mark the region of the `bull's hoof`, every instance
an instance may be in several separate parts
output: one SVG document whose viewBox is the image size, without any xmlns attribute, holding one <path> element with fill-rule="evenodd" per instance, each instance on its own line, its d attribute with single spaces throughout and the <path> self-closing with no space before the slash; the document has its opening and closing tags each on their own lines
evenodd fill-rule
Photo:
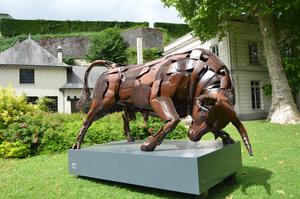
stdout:
<svg viewBox="0 0 300 199">
<path fill-rule="evenodd" d="M 223 143 L 226 144 L 234 144 L 235 142 L 231 137 L 227 137 L 223 139 Z"/>
<path fill-rule="evenodd" d="M 72 149 L 80 149 L 80 144 L 78 143 L 74 143 L 72 147 Z"/>
<path fill-rule="evenodd" d="M 144 151 L 153 151 L 156 147 L 158 144 L 158 143 L 155 137 L 151 136 L 141 145 L 141 150 Z"/>
<path fill-rule="evenodd" d="M 130 135 L 128 136 L 127 137 L 127 141 L 130 142 L 134 142 L 136 140 Z"/>
</svg>

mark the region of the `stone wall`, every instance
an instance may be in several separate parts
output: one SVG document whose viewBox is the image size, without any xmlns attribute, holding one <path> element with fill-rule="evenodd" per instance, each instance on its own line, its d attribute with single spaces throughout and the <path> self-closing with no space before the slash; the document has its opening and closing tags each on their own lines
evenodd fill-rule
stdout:
<svg viewBox="0 0 300 199">
<path fill-rule="evenodd" d="M 52 54 L 57 57 L 57 47 L 61 45 L 63 52 L 63 58 L 84 58 L 88 51 L 90 47 L 91 43 L 90 38 L 86 37 L 66 37 L 64 38 L 50 38 L 38 40 L 37 43 L 48 51 Z M 159 29 L 147 28 L 139 28 L 137 29 L 132 29 L 126 30 L 120 34 L 129 47 L 136 48 L 136 37 L 143 37 L 143 48 L 157 48 L 161 50 L 163 49 L 163 38 L 162 33 Z"/>
<path fill-rule="evenodd" d="M 90 39 L 87 37 L 67 37 L 63 38 L 53 38 L 43 39 L 36 42 L 52 54 L 57 57 L 57 47 L 61 45 L 63 52 L 63 58 L 84 58 L 91 44 Z"/>
<path fill-rule="evenodd" d="M 123 32 L 121 34 L 124 40 L 128 45 L 130 47 L 136 48 L 136 38 L 138 37 L 142 37 L 143 39 L 143 48 L 157 48 L 161 50 L 163 49 L 163 38 L 162 33 L 159 29 L 147 28 L 139 28 L 137 29 L 132 29 L 126 30 Z"/>
</svg>

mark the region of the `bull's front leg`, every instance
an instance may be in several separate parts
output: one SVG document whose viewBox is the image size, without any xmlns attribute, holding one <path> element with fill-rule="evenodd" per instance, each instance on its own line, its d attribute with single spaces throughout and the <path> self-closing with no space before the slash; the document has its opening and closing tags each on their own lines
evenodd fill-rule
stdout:
<svg viewBox="0 0 300 199">
<path fill-rule="evenodd" d="M 236 142 L 231 138 L 229 134 L 223 130 L 217 130 L 213 131 L 213 132 L 215 136 L 215 140 L 216 139 L 219 137 L 221 138 L 223 143 L 226 144 L 232 144 Z"/>
<path fill-rule="evenodd" d="M 161 96 L 153 99 L 152 99 L 150 103 L 155 113 L 164 121 L 165 121 L 165 125 L 154 135 L 149 137 L 148 138 L 141 146 L 141 150 L 144 151 L 153 151 L 156 147 L 157 145 L 161 144 L 164 139 L 168 133 L 174 129 L 177 125 L 179 123 L 180 119 L 178 115 L 171 99 L 167 97 Z"/>
</svg>

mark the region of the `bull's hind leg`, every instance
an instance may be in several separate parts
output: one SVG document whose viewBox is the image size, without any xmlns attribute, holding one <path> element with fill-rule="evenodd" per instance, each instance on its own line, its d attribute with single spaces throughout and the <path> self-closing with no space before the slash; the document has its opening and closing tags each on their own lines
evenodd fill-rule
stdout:
<svg viewBox="0 0 300 199">
<path fill-rule="evenodd" d="M 232 144 L 236 142 L 231 138 L 229 134 L 223 130 L 216 130 L 212 133 L 214 133 L 215 137 L 216 140 L 219 136 L 221 138 L 223 143 L 226 144 Z"/>
<path fill-rule="evenodd" d="M 131 134 L 130 126 L 129 123 L 130 121 L 135 119 L 135 112 L 132 111 L 125 108 L 124 113 L 122 116 L 124 125 L 124 134 L 126 137 L 128 142 L 134 142 L 135 140 Z"/>
<path fill-rule="evenodd" d="M 79 133 L 77 136 L 77 143 L 74 144 L 72 148 L 73 149 L 80 149 L 82 143 L 85 135 L 88 129 L 92 124 L 92 123 L 98 119 L 99 119 L 105 115 L 104 111 L 101 111 L 101 105 L 97 100 L 93 100 L 92 103 L 91 107 L 87 115 L 87 117 L 84 122 L 82 128 L 81 128 Z"/>
<path fill-rule="evenodd" d="M 86 121 L 85 119 L 83 126 L 80 131 L 77 137 L 77 143 L 73 145 L 72 149 L 80 149 L 82 143 L 84 139 L 84 137 L 88 129 L 94 121 L 95 121 L 103 117 L 108 113 L 110 113 L 109 109 L 114 105 L 115 105 L 115 99 L 113 95 L 112 97 L 108 97 L 104 98 L 102 102 L 99 101 L 95 99 L 92 101 L 92 105 L 87 115 Z"/>
<path fill-rule="evenodd" d="M 141 150 L 144 151 L 153 151 L 157 145 L 161 144 L 161 143 L 169 132 L 173 130 L 177 125 L 179 123 L 180 119 L 178 115 L 171 99 L 167 97 L 160 96 L 155 98 L 150 102 L 152 107 L 155 112 L 160 118 L 166 122 L 164 126 L 154 135 L 149 137 L 148 138 L 141 146 Z"/>
</svg>

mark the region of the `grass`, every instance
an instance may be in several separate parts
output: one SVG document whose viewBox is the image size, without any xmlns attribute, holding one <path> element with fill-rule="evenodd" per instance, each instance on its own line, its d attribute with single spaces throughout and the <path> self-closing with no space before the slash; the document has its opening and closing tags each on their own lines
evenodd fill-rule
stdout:
<svg viewBox="0 0 300 199">
<path fill-rule="evenodd" d="M 292 125 L 286 126 L 271 124 L 264 121 L 250 121 L 245 123 L 253 147 L 254 157 L 249 157 L 244 148 L 242 148 L 243 162 L 243 168 L 237 174 L 237 178 L 238 184 L 233 186 L 229 185 L 220 184 L 214 187 L 210 191 L 210 198 L 226 198 L 230 199 L 243 198 L 253 198 L 257 199 L 272 198 L 300 198 L 300 125 Z M 67 153 L 51 155 L 41 155 L 24 159 L 0 159 L 0 198 L 103 198 L 193 198 L 192 195 L 178 193 L 154 189 L 111 182 L 76 177 L 68 174 Z M 226 129 L 235 139 L 239 139 L 237 131 L 231 126 Z M 212 136 L 206 136 L 206 140 L 212 138 Z"/>
</svg>

